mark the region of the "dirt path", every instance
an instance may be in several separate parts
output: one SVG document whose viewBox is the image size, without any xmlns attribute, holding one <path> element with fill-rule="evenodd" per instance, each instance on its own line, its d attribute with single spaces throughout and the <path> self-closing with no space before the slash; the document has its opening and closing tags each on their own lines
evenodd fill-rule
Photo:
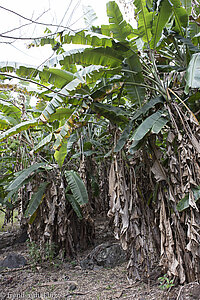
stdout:
<svg viewBox="0 0 200 300">
<path fill-rule="evenodd" d="M 180 287 L 172 288 L 169 293 L 160 289 L 157 281 L 150 285 L 143 282 L 130 283 L 127 278 L 126 266 L 126 262 L 114 268 L 106 268 L 96 267 L 92 270 L 88 270 L 82 269 L 79 263 L 80 258 L 85 256 L 88 251 L 74 261 L 63 261 L 56 259 L 52 262 L 48 262 L 40 264 L 34 267 L 30 265 L 26 265 L 24 269 L 5 270 L 0 272 L 0 300 L 15 299 L 22 299 L 26 300 L 31 299 L 43 300 L 52 299 L 60 300 L 71 299 L 89 300 L 120 299 L 149 300 L 196 300 L 200 299 L 200 286 L 197 282 L 184 287 Z M 2 249 L 0 253 L 0 260 L 2 260 L 11 252 L 23 255 L 27 260 L 28 264 L 30 264 L 30 255 L 26 243 L 22 244 L 18 244 Z M 108 238 L 108 233 L 103 239 Z M 103 237 L 103 231 L 101 231 L 101 237 Z"/>
<path fill-rule="evenodd" d="M 35 270 L 29 269 L 5 273 L 1 277 L 1 288 L 0 299 L 60 299 L 102 299 L 129 299 L 152 300 L 167 299 L 166 295 L 155 286 L 153 287 L 148 287 L 148 285 L 140 282 L 132 285 L 129 284 L 126 277 L 126 264 L 109 270 L 108 269 L 92 270 L 83 270 L 77 267 L 70 267 L 67 263 L 61 267 L 54 266 L 44 267 L 37 267 Z"/>
<path fill-rule="evenodd" d="M 60 300 L 69 299 L 92 300 L 115 299 L 155 300 L 176 299 L 175 297 L 168 298 L 166 293 L 160 290 L 157 283 L 153 286 L 149 286 L 141 281 L 131 285 L 128 281 L 126 274 L 126 263 L 111 269 L 99 268 L 97 267 L 93 270 L 83 270 L 78 263 L 74 261 L 68 262 L 63 262 L 59 260 L 56 260 L 52 263 L 44 263 L 35 267 L 18 270 L 11 270 L 0 272 L 0 299 L 35 299 L 39 300 L 56 299 Z M 16 245 L 9 249 L 7 249 L 0 255 L 0 259 L 3 259 L 9 252 L 13 251 L 16 253 L 21 254 L 29 260 L 28 251 L 25 244 L 20 246 Z"/>
</svg>

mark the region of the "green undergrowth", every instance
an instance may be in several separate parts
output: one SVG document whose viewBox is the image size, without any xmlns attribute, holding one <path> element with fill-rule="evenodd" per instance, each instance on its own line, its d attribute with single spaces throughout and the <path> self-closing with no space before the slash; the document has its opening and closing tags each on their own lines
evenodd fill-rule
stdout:
<svg viewBox="0 0 200 300">
<path fill-rule="evenodd" d="M 0 232 L 3 232 L 8 231 L 14 227 L 17 227 L 18 225 L 18 218 L 17 220 L 18 212 L 15 210 L 14 209 L 13 216 L 13 223 L 11 222 L 5 225 L 3 225 L 4 223 L 5 214 L 1 211 L 0 212 Z"/>
</svg>

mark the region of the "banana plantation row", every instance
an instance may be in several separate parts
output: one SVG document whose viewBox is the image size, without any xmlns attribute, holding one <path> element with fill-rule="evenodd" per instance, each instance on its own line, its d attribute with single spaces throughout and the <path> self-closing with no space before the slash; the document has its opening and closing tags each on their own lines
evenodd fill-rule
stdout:
<svg viewBox="0 0 200 300">
<path fill-rule="evenodd" d="M 127 268 L 129 278 L 141 278 L 148 277 L 156 266 L 160 265 L 164 272 L 181 283 L 199 280 L 200 272 L 200 129 L 199 121 L 200 99 L 200 41 L 199 24 L 200 6 L 198 1 L 172 0 L 151 1 L 134 0 L 137 29 L 133 28 L 123 17 L 117 4 L 113 1 L 107 3 L 107 13 L 110 24 L 97 27 L 91 25 L 89 29 L 76 32 L 68 30 L 36 40 L 29 46 L 36 47 L 51 45 L 55 52 L 54 57 L 46 62 L 40 69 L 16 63 L 0 63 L 0 139 L 1 143 L 0 200 L 0 208 L 9 217 L 14 209 L 19 209 L 22 226 L 28 226 L 29 239 L 43 245 L 47 243 L 56 245 L 57 253 L 62 257 L 76 255 L 78 250 L 92 244 L 95 235 L 94 218 L 99 214 L 106 214 L 112 220 L 115 238 L 120 240 L 122 247 L 127 250 L 129 261 Z M 35 107 L 31 106 L 30 102 L 33 95 L 38 99 Z M 66 44 L 73 44 L 75 49 L 66 51 Z M 12 97 L 13 91 L 18 93 L 18 99 Z M 19 79 L 17 84 L 12 83 L 13 78 Z M 84 45 L 81 49 L 75 45 Z"/>
</svg>

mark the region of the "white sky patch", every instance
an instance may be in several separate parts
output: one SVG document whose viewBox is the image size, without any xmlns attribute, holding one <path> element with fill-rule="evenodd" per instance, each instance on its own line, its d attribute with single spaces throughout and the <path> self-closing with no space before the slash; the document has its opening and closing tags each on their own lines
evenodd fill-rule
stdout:
<svg viewBox="0 0 200 300">
<path fill-rule="evenodd" d="M 7 0 L 0 0 L 0 62 L 17 62 L 23 64 L 31 65 L 37 68 L 43 64 L 47 60 L 51 58 L 55 55 L 50 45 L 48 45 L 41 47 L 32 47 L 28 50 L 28 46 L 32 42 L 27 38 L 35 38 L 44 36 L 44 32 L 46 28 L 50 28 L 52 32 L 58 32 L 66 28 L 76 31 L 86 28 L 86 25 L 84 21 L 84 11 L 83 7 L 91 6 L 94 10 L 97 16 L 94 25 L 110 24 L 106 13 L 106 4 L 109 0 L 56 0 L 32 0 L 34 1 L 20 0 L 15 1 Z M 64 45 L 65 50 L 77 48 L 80 47 L 77 45 Z M 120 1 L 116 1 L 122 10 L 123 13 L 123 7 L 120 3 Z"/>
<path fill-rule="evenodd" d="M 98 17 L 94 24 L 95 25 L 108 24 L 108 19 L 106 13 L 106 0 L 97 1 L 93 0 L 36 0 L 32 1 L 22 0 L 15 1 L 1 0 L 0 6 L 0 34 L 4 36 L 8 36 L 16 38 L 37 37 L 43 36 L 46 27 L 51 28 L 52 32 L 58 30 L 62 31 L 64 27 L 76 30 L 81 29 L 85 27 L 84 19 L 83 6 L 92 6 Z M 24 64 L 39 65 L 51 56 L 53 52 L 50 46 L 39 47 L 27 49 L 27 45 L 31 43 L 31 40 L 20 40 L 4 38 L 0 35 L 0 61 L 16 61 Z M 38 22 L 50 25 L 45 25 L 32 23 L 28 19 Z M 57 25 L 58 26 L 50 27 L 51 24 Z M 12 13 L 12 11 L 18 14 L 18 15 Z M 21 15 L 27 19 L 18 16 Z M 19 29 L 12 30 L 17 27 Z M 3 9 L 2 7 L 6 8 L 7 10 Z"/>
<path fill-rule="evenodd" d="M 85 28 L 84 15 L 83 6 L 91 6 L 94 10 L 98 18 L 94 23 L 94 25 L 108 24 L 108 18 L 106 12 L 106 4 L 109 0 L 56 0 L 32 0 L 34 1 L 20 0 L 15 1 L 7 0 L 0 0 L 0 61 L 12 61 L 39 66 L 53 54 L 53 52 L 50 45 L 42 47 L 33 47 L 29 49 L 27 47 L 31 42 L 31 40 L 26 40 L 23 38 L 36 38 L 44 35 L 44 31 L 47 27 L 51 29 L 52 32 L 61 31 L 65 28 L 64 27 L 76 30 Z M 133 11 L 131 7 L 128 6 L 128 13 L 130 17 L 133 15 Z M 120 4 L 120 1 L 116 1 L 123 13 L 123 5 Z M 44 23 L 48 25 L 36 24 L 30 21 L 32 20 L 40 23 Z M 14 38 L 6 38 L 2 36 L 8 36 Z M 74 48 L 74 46 L 69 45 L 69 48 Z M 131 18 L 133 22 L 135 18 Z M 55 27 L 51 27 L 52 23 Z M 25 40 L 20 40 L 21 38 Z"/>
</svg>

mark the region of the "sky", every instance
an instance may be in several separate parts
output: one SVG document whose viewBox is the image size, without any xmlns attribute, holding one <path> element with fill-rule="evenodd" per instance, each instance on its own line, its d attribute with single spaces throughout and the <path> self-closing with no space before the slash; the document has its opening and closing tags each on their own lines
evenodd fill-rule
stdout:
<svg viewBox="0 0 200 300">
<path fill-rule="evenodd" d="M 49 29 L 51 24 L 66 26 L 75 30 L 85 27 L 83 16 L 84 15 L 83 6 L 92 6 L 98 17 L 97 21 L 93 25 L 108 24 L 108 19 L 106 13 L 106 0 L 56 0 L 35 0 L 31 1 L 23 0 L 0 0 L 0 61 L 13 61 L 38 66 L 44 62 L 49 57 L 53 54 L 50 46 L 39 47 L 35 48 L 27 49 L 27 45 L 32 41 L 28 40 L 16 40 L 8 38 L 3 38 L 1 35 L 20 38 L 19 37 L 25 38 L 28 37 L 38 37 L 43 35 L 44 31 L 47 26 L 38 25 L 31 23 L 28 19 L 32 20 L 43 23 L 50 24 L 48 27 Z M 51 27 L 52 31 L 58 28 L 56 27 Z M 21 18 L 20 15 L 27 19 Z"/>
<path fill-rule="evenodd" d="M 15 62 L 23 65 L 26 64 L 37 68 L 44 64 L 49 59 L 56 55 L 49 44 L 42 47 L 32 47 L 28 49 L 28 45 L 32 42 L 29 38 L 36 38 L 44 36 L 44 32 L 47 27 L 54 33 L 59 27 L 60 32 L 64 26 L 76 31 L 76 30 L 85 28 L 84 15 L 84 7 L 91 6 L 96 13 L 97 17 L 93 25 L 109 24 L 108 18 L 106 12 L 106 4 L 109 0 L 45 0 L 34 0 L 30 1 L 26 0 L 0 0 L 0 63 L 6 64 L 10 62 Z M 131 0 L 116 0 L 122 12 L 122 14 L 124 6 L 120 3 L 124 1 L 130 3 Z M 64 45 L 65 49 L 66 50 L 74 47 L 74 45 Z M 126 8 L 129 14 L 131 10 L 128 4 Z M 36 24 L 35 21 L 41 23 L 49 25 Z M 14 79 L 11 82 L 15 83 L 18 81 Z M 32 99 L 34 103 L 35 104 L 36 99 Z M 32 19 L 35 23 L 31 22 Z"/>
</svg>

